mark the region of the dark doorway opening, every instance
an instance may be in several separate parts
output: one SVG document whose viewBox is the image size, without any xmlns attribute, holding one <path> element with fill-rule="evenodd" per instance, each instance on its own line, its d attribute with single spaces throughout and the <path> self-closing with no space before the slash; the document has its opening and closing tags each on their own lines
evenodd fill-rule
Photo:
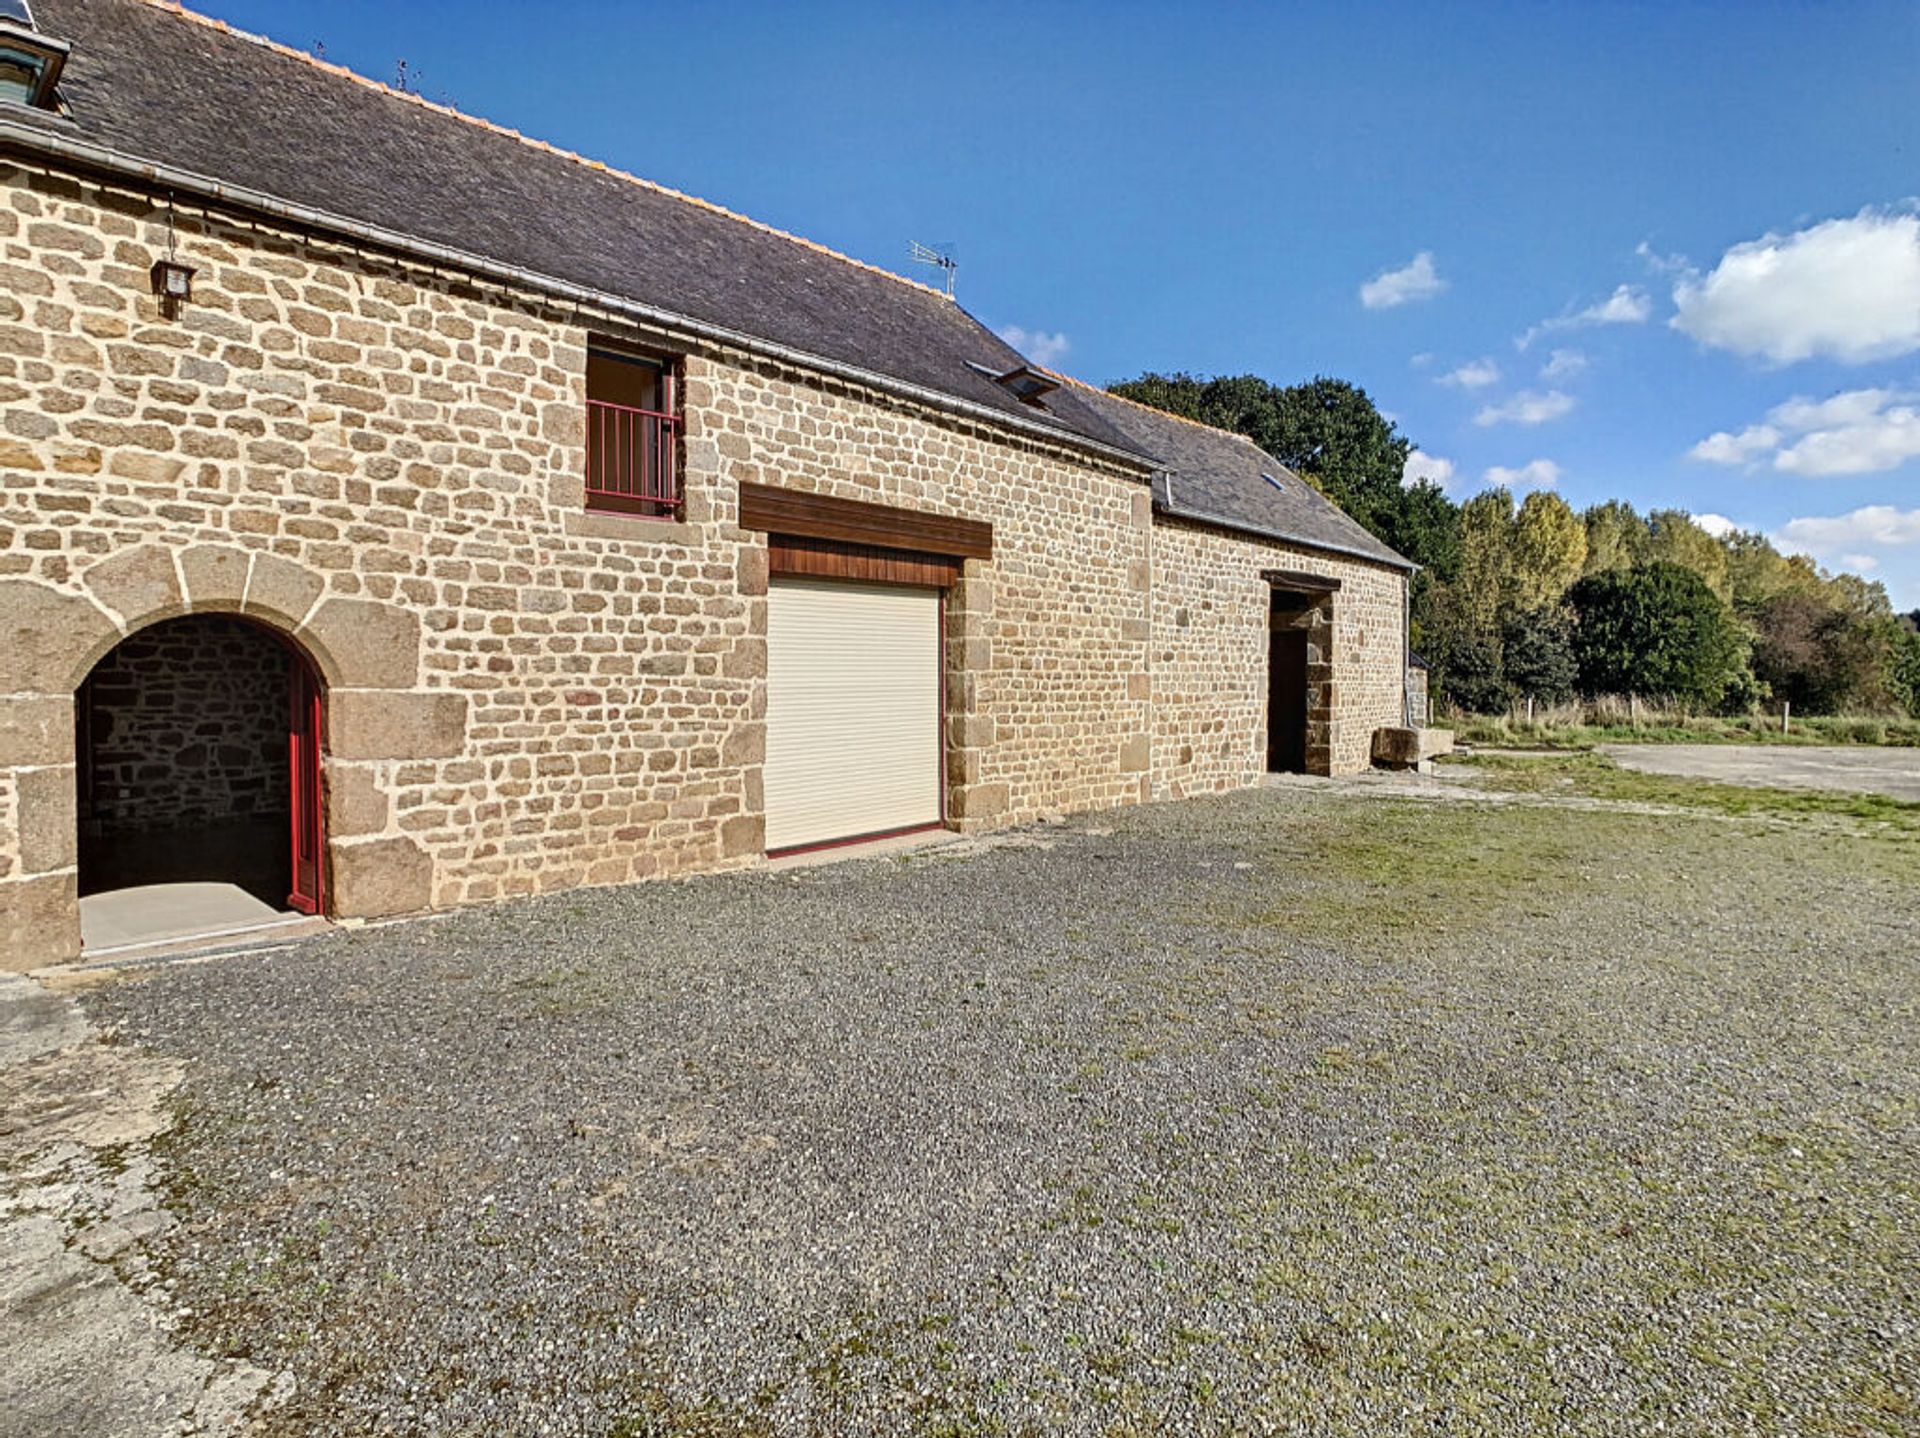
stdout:
<svg viewBox="0 0 1920 1438">
<path fill-rule="evenodd" d="M 1304 625 L 1306 604 L 1276 590 L 1270 618 L 1267 768 L 1270 772 L 1307 773 L 1307 754 L 1309 634 Z"/>
<path fill-rule="evenodd" d="M 322 911 L 319 754 L 321 688 L 306 658 L 272 631 L 231 615 L 197 615 L 163 621 L 127 637 L 98 663 L 80 687 L 76 702 L 80 895 L 166 884 L 218 883 L 235 886 L 274 910 Z"/>
</svg>

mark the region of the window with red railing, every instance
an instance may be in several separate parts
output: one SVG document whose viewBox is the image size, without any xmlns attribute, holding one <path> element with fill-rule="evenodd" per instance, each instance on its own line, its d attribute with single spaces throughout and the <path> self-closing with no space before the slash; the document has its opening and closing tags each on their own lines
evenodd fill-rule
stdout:
<svg viewBox="0 0 1920 1438">
<path fill-rule="evenodd" d="M 586 500 L 587 508 L 670 520 L 679 518 L 682 511 L 675 373 L 673 363 L 591 348 L 587 365 L 587 459 Z"/>
</svg>

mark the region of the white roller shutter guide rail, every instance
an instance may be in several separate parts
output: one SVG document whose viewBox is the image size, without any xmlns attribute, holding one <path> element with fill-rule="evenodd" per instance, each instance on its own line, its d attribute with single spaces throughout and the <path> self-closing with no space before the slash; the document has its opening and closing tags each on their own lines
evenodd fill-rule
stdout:
<svg viewBox="0 0 1920 1438">
<path fill-rule="evenodd" d="M 767 733 L 764 778 L 767 849 L 776 850 L 933 824 L 941 821 L 940 670 L 939 595 L 937 590 L 823 580 L 775 578 L 768 589 Z"/>
</svg>

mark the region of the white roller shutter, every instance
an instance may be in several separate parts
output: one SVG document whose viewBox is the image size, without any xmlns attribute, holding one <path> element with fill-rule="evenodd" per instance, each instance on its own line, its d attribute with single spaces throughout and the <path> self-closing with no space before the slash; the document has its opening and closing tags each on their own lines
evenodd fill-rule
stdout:
<svg viewBox="0 0 1920 1438">
<path fill-rule="evenodd" d="M 939 595 L 936 590 L 825 580 L 774 578 L 768 596 L 767 732 L 764 777 L 767 847 L 772 851 L 941 822 L 940 670 Z"/>
</svg>

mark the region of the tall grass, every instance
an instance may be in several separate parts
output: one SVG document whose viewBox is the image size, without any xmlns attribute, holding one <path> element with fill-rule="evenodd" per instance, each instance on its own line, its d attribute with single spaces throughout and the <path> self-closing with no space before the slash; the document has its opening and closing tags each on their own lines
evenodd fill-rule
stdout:
<svg viewBox="0 0 1920 1438">
<path fill-rule="evenodd" d="M 1535 704 L 1530 717 L 1525 701 L 1517 702 L 1506 713 L 1487 715 L 1452 712 L 1437 704 L 1435 722 L 1454 729 L 1459 742 L 1495 746 L 1585 749 L 1603 742 L 1850 744 L 1920 746 L 1920 720 L 1875 715 L 1794 717 L 1784 727 L 1780 714 L 1717 715 L 1677 700 L 1608 695 L 1553 704 Z"/>
</svg>

